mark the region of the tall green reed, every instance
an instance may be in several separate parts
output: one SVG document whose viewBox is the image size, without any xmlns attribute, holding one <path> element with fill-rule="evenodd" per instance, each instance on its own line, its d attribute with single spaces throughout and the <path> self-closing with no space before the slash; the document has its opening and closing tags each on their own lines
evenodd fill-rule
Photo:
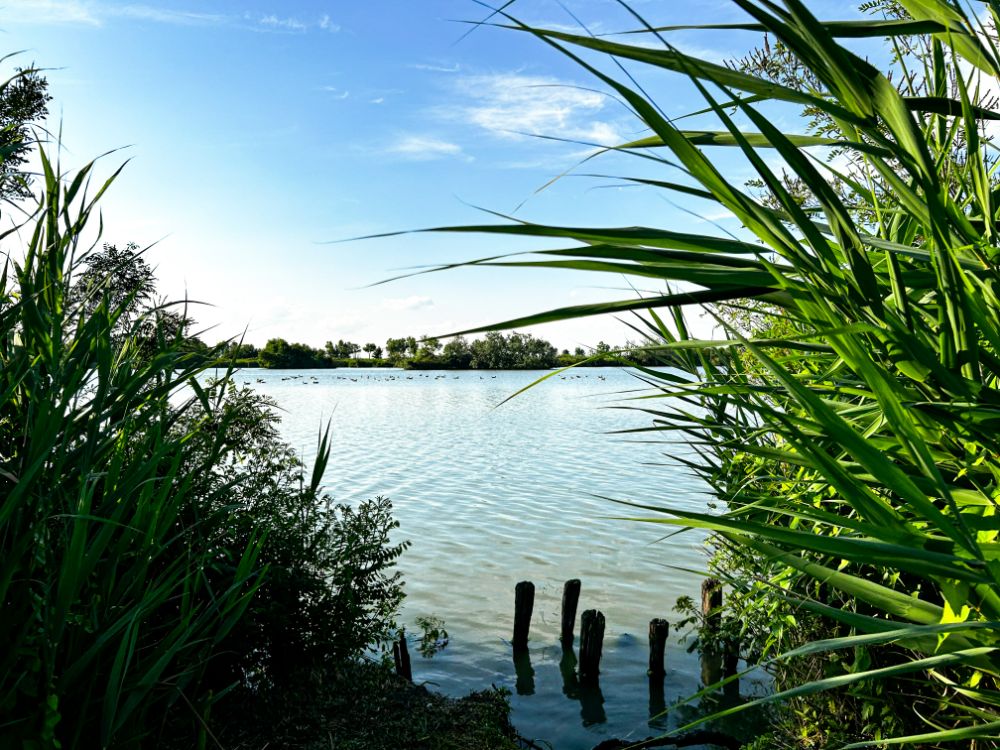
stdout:
<svg viewBox="0 0 1000 750">
<path fill-rule="evenodd" d="M 843 636 L 809 643 L 779 659 L 834 653 L 861 654 L 878 647 L 877 665 L 859 656 L 837 674 L 792 686 L 764 702 L 891 680 L 908 681 L 906 735 L 891 743 L 994 747 L 1000 734 L 1000 524 L 997 513 L 1000 490 L 1000 279 L 998 257 L 996 156 L 987 130 L 1000 114 L 982 105 L 983 91 L 998 84 L 1000 61 L 995 38 L 1000 5 L 994 0 L 976 5 L 979 16 L 958 0 L 900 0 L 896 16 L 866 21 L 820 21 L 801 0 L 732 0 L 749 18 L 737 27 L 780 43 L 806 74 L 796 86 L 683 53 L 670 43 L 674 28 L 655 28 L 629 7 L 644 44 L 528 26 L 502 10 L 497 13 L 512 33 L 526 33 L 578 64 L 627 106 L 649 136 L 613 150 L 662 167 L 664 176 L 624 178 L 732 212 L 744 229 L 738 237 L 727 237 L 650 227 L 557 227 L 524 222 L 444 228 L 451 231 L 575 240 L 531 259 L 500 258 L 474 264 L 573 269 L 666 281 L 664 293 L 548 311 L 482 329 L 497 329 L 613 312 L 647 311 L 635 328 L 677 368 L 641 368 L 652 391 L 635 405 L 651 414 L 653 429 L 676 433 L 698 448 L 704 459 L 691 464 L 727 503 L 722 514 L 685 512 L 635 498 L 653 522 L 709 529 L 724 543 L 747 551 L 765 568 L 760 590 L 838 625 Z M 717 129 L 684 130 L 612 62 L 669 71 L 699 94 Z M 724 340 L 698 341 L 688 333 L 682 310 L 692 305 L 713 305 Z M 765 309 L 783 333 L 761 337 L 735 324 L 725 305 L 737 310 L 747 300 Z M 768 113 L 773 105 L 799 107 L 825 123 L 821 132 L 783 132 Z M 894 52 L 894 79 L 850 48 L 856 38 L 885 38 Z M 734 183 L 712 153 L 733 148 L 757 174 L 757 189 Z M 887 743 L 877 732 L 849 747 Z M 816 149 L 836 150 L 844 158 L 831 161 Z"/>
<path fill-rule="evenodd" d="M 60 173 L 43 148 L 40 152 L 45 191 L 34 214 L 18 230 L 28 238 L 22 254 L 8 258 L 0 280 L 0 637 L 0 741 L 4 747 L 125 747 L 149 743 L 171 706 L 201 712 L 206 700 L 197 683 L 214 649 L 245 610 L 260 576 L 256 561 L 260 538 L 240 548 L 222 548 L 207 539 L 213 516 L 227 505 L 225 492 L 206 495 L 198 476 L 208 468 L 185 459 L 190 451 L 189 432 L 175 428 L 196 405 L 210 414 L 216 405 L 194 380 L 206 362 L 185 352 L 179 339 L 161 336 L 155 349 L 142 345 L 138 320 L 122 335 L 116 323 L 126 315 L 128 300 L 112 306 L 106 298 L 94 306 L 73 305 L 69 286 L 86 250 L 81 241 L 99 201 L 118 173 L 88 196 L 93 163 L 70 175 Z"/>
</svg>

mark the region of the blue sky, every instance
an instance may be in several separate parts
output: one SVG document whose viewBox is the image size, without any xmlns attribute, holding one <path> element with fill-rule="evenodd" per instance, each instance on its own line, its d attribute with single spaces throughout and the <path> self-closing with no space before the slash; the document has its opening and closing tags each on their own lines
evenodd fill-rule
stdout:
<svg viewBox="0 0 1000 750">
<path fill-rule="evenodd" d="M 627 111 L 568 61 L 524 33 L 486 28 L 473 31 L 459 20 L 482 19 L 487 11 L 472 0 L 284 0 L 152 0 L 142 3 L 91 0 L 0 0 L 0 23 L 7 51 L 25 50 L 16 61 L 46 67 L 52 95 L 50 128 L 63 127 L 63 164 L 72 168 L 115 148 L 100 164 L 104 174 L 131 160 L 102 206 L 106 242 L 156 244 L 149 252 L 165 294 L 213 303 L 194 312 L 211 341 L 247 332 L 247 340 L 260 344 L 275 335 L 316 345 L 335 338 L 382 343 L 387 336 L 437 334 L 557 306 L 621 297 L 622 280 L 583 274 L 466 269 L 367 287 L 405 267 L 469 259 L 538 245 L 477 237 L 421 235 L 339 244 L 323 243 L 361 235 L 490 219 L 473 206 L 508 212 L 529 220 L 574 224 L 644 224 L 713 232 L 710 220 L 737 231 L 730 218 L 690 204 L 700 219 L 682 211 L 655 191 L 610 186 L 609 180 L 568 177 L 537 195 L 536 190 L 589 152 L 582 146 L 529 137 L 524 132 L 606 144 L 642 135 Z M 729 0 L 683 3 L 643 1 L 634 5 L 656 23 L 726 22 L 741 18 Z M 611 319 L 544 326 L 536 331 L 561 347 L 623 341 L 629 331 Z M 748 35 L 681 32 L 672 38 L 681 48 L 720 60 L 742 54 L 753 42 Z M 566 6 L 598 33 L 634 27 L 612 0 L 567 0 Z M 669 115 L 697 110 L 698 102 L 675 77 L 655 72 L 642 78 Z M 570 28 L 576 22 L 557 1 L 521 0 L 512 9 L 525 21 Z M 597 160 L 578 171 L 624 174 L 636 166 L 617 157 Z M 828 1 L 809 5 L 841 17 L 856 14 L 851 3 Z"/>
</svg>

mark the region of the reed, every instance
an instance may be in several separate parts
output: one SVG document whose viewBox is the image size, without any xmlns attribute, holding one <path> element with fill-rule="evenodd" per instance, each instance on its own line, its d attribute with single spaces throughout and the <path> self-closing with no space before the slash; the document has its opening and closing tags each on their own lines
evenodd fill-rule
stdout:
<svg viewBox="0 0 1000 750">
<path fill-rule="evenodd" d="M 793 83 L 685 54 L 671 44 L 672 28 L 655 28 L 630 8 L 638 37 L 597 37 L 529 26 L 500 10 L 501 24 L 567 56 L 627 105 L 648 136 L 614 149 L 661 168 L 663 175 L 622 178 L 733 213 L 743 229 L 728 236 L 655 227 L 565 227 L 523 222 L 445 228 L 449 231 L 552 238 L 561 244 L 528 259 L 509 256 L 473 264 L 575 269 L 665 282 L 662 294 L 544 312 L 488 327 L 498 329 L 606 313 L 644 313 L 631 323 L 674 367 L 641 367 L 651 391 L 633 405 L 651 416 L 653 430 L 696 445 L 703 458 L 690 464 L 725 502 L 724 512 L 686 512 L 634 497 L 644 521 L 707 529 L 756 565 L 758 593 L 783 599 L 786 612 L 811 613 L 832 625 L 838 637 L 814 640 L 776 658 L 780 663 L 815 654 L 840 655 L 839 671 L 789 686 L 761 703 L 902 680 L 906 686 L 904 736 L 868 735 L 848 747 L 899 744 L 993 747 L 1000 736 L 1000 524 L 997 513 L 1000 490 L 1000 291 L 996 154 L 989 135 L 1000 114 L 983 102 L 1000 77 L 996 32 L 1000 4 L 992 0 L 970 9 L 958 0 L 908 0 L 882 5 L 899 12 L 863 22 L 820 21 L 801 0 L 733 0 L 749 17 L 742 27 L 781 47 L 802 75 Z M 669 72 L 699 93 L 716 129 L 683 130 L 615 62 Z M 688 333 L 683 308 L 708 305 L 723 333 L 722 340 L 696 340 Z M 850 48 L 855 39 L 886 38 L 893 78 Z M 721 149 L 735 150 L 757 175 L 756 187 L 733 183 L 717 156 Z M 784 133 L 771 115 L 776 106 L 801 108 L 821 127 Z"/>
</svg>

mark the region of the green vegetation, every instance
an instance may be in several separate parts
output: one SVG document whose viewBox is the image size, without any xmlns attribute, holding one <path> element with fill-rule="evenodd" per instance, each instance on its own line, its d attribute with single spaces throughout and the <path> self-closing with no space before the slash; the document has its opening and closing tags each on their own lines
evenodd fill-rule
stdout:
<svg viewBox="0 0 1000 750">
<path fill-rule="evenodd" d="M 259 366 L 272 369 L 319 369 L 335 367 L 403 367 L 409 369 L 500 369 L 507 370 L 530 369 L 545 369 L 575 365 L 590 366 L 618 366 L 635 363 L 649 364 L 662 361 L 662 355 L 653 357 L 644 345 L 630 343 L 617 349 L 601 341 L 589 354 L 580 346 L 572 353 L 565 349 L 561 354 L 548 341 L 515 331 L 507 335 L 492 330 L 482 338 L 469 342 L 462 336 L 455 336 L 442 345 L 438 338 L 389 338 L 384 349 L 371 342 L 362 346 L 341 340 L 336 343 L 327 342 L 323 350 L 299 343 L 292 343 L 280 338 L 270 339 L 260 351 L 248 344 L 228 342 L 220 343 L 225 357 L 234 361 L 240 366 Z M 362 351 L 370 354 L 368 358 L 356 357 Z"/>
<path fill-rule="evenodd" d="M 99 200 L 118 174 L 87 196 L 94 164 L 67 175 L 40 149 L 43 191 L 25 222 L 4 235 L 9 244 L 24 236 L 25 246 L 12 248 L 0 276 L 0 639 L 0 747 L 45 750 L 64 748 L 206 747 L 223 736 L 253 747 L 510 747 L 507 701 L 497 693 L 458 704 L 394 682 L 379 657 L 379 649 L 397 634 L 396 615 L 403 593 L 394 565 L 406 544 L 392 539 L 396 526 L 389 501 L 379 498 L 351 506 L 335 504 L 320 487 L 330 447 L 324 434 L 311 473 L 279 438 L 274 403 L 225 379 L 208 380 L 206 369 L 225 365 L 224 350 L 195 345 L 186 307 L 156 300 L 155 279 L 136 246 L 85 247 L 82 242 Z M 386 707 L 403 706 L 373 744 L 356 706 Z M 436 721 L 453 742 L 431 745 L 414 732 Z M 470 716 L 470 726 L 458 725 L 458 715 Z"/>
<path fill-rule="evenodd" d="M 667 352 L 684 372 L 645 367 L 652 391 L 642 405 L 659 429 L 698 446 L 703 458 L 691 464 L 722 502 L 717 513 L 680 511 L 634 498 L 649 521 L 711 530 L 717 552 L 713 562 L 733 587 L 728 625 L 775 676 L 778 692 L 761 703 L 782 703 L 773 735 L 759 739 L 756 747 L 872 747 L 891 743 L 923 747 L 1000 748 L 1000 522 L 997 513 L 1000 490 L 1000 295 L 997 157 L 990 136 L 1000 115 L 987 97 L 1000 80 L 999 3 L 975 3 L 973 16 L 959 0 L 906 0 L 864 3 L 875 19 L 822 22 L 800 1 L 733 0 L 754 19 L 740 28 L 762 34 L 762 52 L 728 68 L 681 52 L 671 44 L 673 29 L 654 29 L 633 11 L 643 43 L 529 27 L 500 12 L 511 32 L 530 34 L 580 65 L 628 106 L 649 135 L 615 150 L 662 168 L 662 176 L 623 179 L 702 200 L 709 211 L 730 211 L 744 228 L 739 236 L 721 237 L 657 228 L 554 227 L 528 223 L 459 227 L 467 232 L 558 238 L 561 246 L 534 259 L 498 261 L 504 266 L 563 267 L 664 280 L 670 285 L 662 295 L 546 312 L 490 327 L 494 330 L 607 312 L 642 310 L 650 351 Z M 714 124 L 683 131 L 637 85 L 643 65 L 697 89 Z M 704 342 L 690 337 L 681 308 L 710 304 L 726 339 Z M 851 48 L 868 38 L 887 39 L 883 63 L 871 63 Z M 757 174 L 749 186 L 730 182 L 734 153 Z M 775 125 L 799 109 L 810 131 L 785 133 Z"/>
</svg>

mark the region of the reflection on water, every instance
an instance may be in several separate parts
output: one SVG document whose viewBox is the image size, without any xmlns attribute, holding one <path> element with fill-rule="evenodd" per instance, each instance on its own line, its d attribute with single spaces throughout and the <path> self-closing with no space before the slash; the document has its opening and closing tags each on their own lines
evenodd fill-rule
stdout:
<svg viewBox="0 0 1000 750">
<path fill-rule="evenodd" d="M 403 620 L 410 627 L 418 616 L 442 617 L 450 638 L 448 647 L 431 659 L 413 657 L 414 679 L 455 695 L 497 684 L 511 689 L 515 723 L 525 736 L 548 740 L 557 750 L 590 748 L 606 737 L 642 737 L 681 720 L 680 716 L 650 722 L 650 716 L 698 688 L 699 662 L 674 640 L 667 644 L 667 674 L 657 687 L 648 683 L 646 633 L 652 617 L 670 618 L 673 602 L 681 595 L 696 596 L 701 580 L 690 571 L 704 567 L 700 535 L 686 534 L 661 541 L 670 528 L 615 519 L 637 513 L 605 498 L 628 499 L 689 509 L 704 509 L 705 489 L 687 469 L 669 458 L 695 458 L 688 446 L 644 443 L 649 437 L 608 433 L 648 425 L 648 416 L 630 410 L 607 409 L 642 384 L 622 370 L 596 368 L 553 378 L 497 408 L 499 403 L 542 373 L 447 373 L 352 369 L 299 372 L 248 370 L 236 378 L 275 399 L 283 411 L 282 434 L 309 461 L 314 456 L 318 431 L 330 420 L 333 450 L 324 480 L 328 490 L 338 501 L 353 502 L 380 494 L 392 498 L 402 537 L 412 541 L 399 566 L 407 581 Z M 560 646 L 560 601 L 565 580 L 581 579 L 580 610 L 599 609 L 607 620 L 600 685 L 585 691 L 575 680 L 573 651 Z M 528 651 L 514 658 L 511 647 L 515 582 L 533 580 L 536 590 Z"/>
</svg>

